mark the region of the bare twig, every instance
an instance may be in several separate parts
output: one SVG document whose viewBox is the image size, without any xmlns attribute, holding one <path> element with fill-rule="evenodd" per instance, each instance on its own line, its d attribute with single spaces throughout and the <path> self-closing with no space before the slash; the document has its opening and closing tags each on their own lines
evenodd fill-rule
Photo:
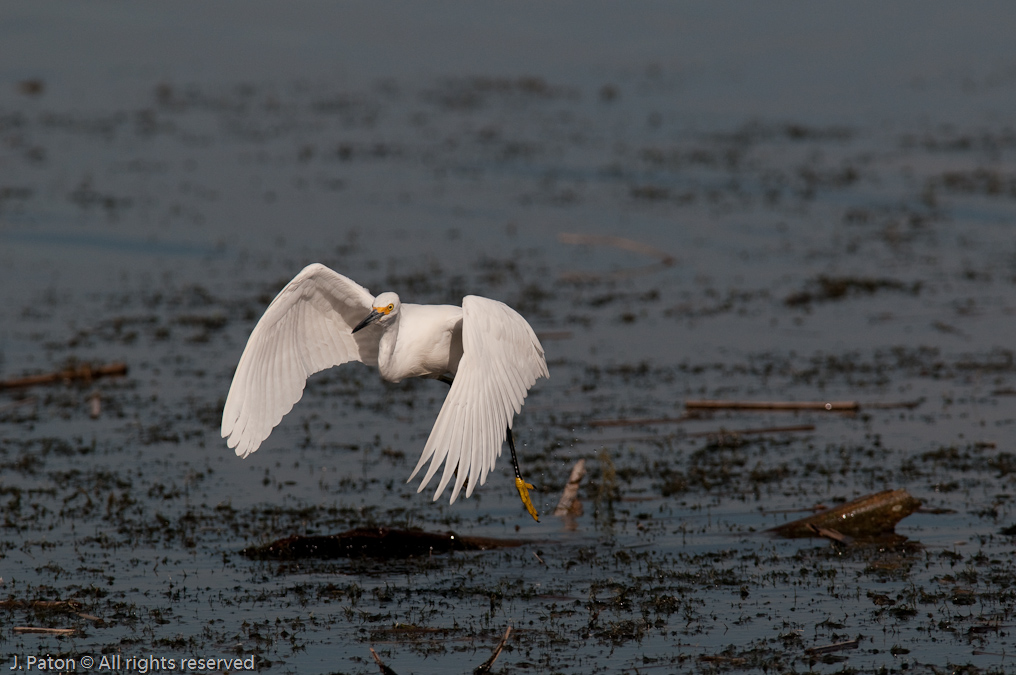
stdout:
<svg viewBox="0 0 1016 675">
<path fill-rule="evenodd" d="M 376 663 L 379 667 L 382 675 L 397 675 L 394 670 L 390 668 L 383 663 L 378 655 L 373 648 L 370 648 L 370 651 Z"/>
<path fill-rule="evenodd" d="M 581 481 L 586 474 L 585 463 L 585 459 L 579 459 L 572 468 L 569 480 L 555 509 L 552 515 L 560 517 L 569 514 L 576 499 Z"/>
<path fill-rule="evenodd" d="M 504 634 L 492 653 L 489 659 L 479 666 L 473 671 L 474 675 L 484 675 L 488 674 L 505 646 L 512 630 L 509 624 Z"/>
<path fill-rule="evenodd" d="M 88 364 L 81 365 L 75 368 L 70 368 L 60 371 L 39 375 L 23 377 L 0 381 L 0 389 L 18 388 L 79 380 L 89 381 L 100 377 L 122 375 L 128 373 L 126 364 L 118 362 L 94 367 Z"/>
<path fill-rule="evenodd" d="M 15 626 L 12 630 L 19 633 L 35 633 L 61 635 L 69 635 L 78 631 L 74 628 L 55 628 L 28 626 Z"/>
</svg>

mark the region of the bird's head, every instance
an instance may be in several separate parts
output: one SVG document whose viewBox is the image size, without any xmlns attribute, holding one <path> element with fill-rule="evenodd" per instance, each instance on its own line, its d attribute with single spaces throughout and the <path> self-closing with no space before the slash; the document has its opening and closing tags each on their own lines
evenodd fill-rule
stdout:
<svg viewBox="0 0 1016 675">
<path fill-rule="evenodd" d="M 375 297 L 372 304 L 372 310 L 357 326 L 352 329 L 352 334 L 372 324 L 376 323 L 382 326 L 386 325 L 394 321 L 398 315 L 401 304 L 398 295 L 393 292 L 385 292 Z"/>
</svg>

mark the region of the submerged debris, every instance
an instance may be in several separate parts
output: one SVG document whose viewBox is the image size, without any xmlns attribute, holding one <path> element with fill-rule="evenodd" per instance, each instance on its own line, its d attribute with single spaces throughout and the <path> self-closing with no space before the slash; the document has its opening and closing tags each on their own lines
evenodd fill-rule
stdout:
<svg viewBox="0 0 1016 675">
<path fill-rule="evenodd" d="M 459 536 L 453 532 L 435 533 L 414 529 L 407 530 L 379 527 L 375 528 L 355 528 L 335 535 L 301 536 L 297 535 L 277 540 L 267 545 L 245 549 L 241 552 L 249 558 L 259 559 L 354 558 L 362 557 L 385 558 L 405 558 L 454 551 L 479 551 L 520 546 L 526 542 L 519 540 Z"/>
<path fill-rule="evenodd" d="M 822 536 L 842 541 L 841 536 L 856 538 L 869 538 L 894 532 L 895 524 L 918 509 L 922 502 L 913 497 L 904 489 L 884 491 L 864 496 L 832 509 L 767 530 L 781 537 L 796 538 Z"/>
</svg>

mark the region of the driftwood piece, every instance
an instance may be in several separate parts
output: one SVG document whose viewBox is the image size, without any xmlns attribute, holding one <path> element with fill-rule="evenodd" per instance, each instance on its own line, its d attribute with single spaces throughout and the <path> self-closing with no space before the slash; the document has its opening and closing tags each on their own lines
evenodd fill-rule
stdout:
<svg viewBox="0 0 1016 675">
<path fill-rule="evenodd" d="M 101 377 L 127 375 L 127 364 L 120 362 L 108 364 L 97 366 L 85 364 L 55 372 L 5 380 L 0 380 L 0 389 L 23 388 L 38 385 L 58 383 L 79 380 L 90 381 Z"/>
<path fill-rule="evenodd" d="M 904 489 L 884 491 L 864 496 L 842 505 L 768 530 L 775 535 L 788 538 L 797 538 L 823 536 L 836 539 L 823 531 L 827 531 L 852 538 L 870 538 L 894 532 L 895 525 L 903 518 L 916 511 L 921 504 L 920 500 L 913 497 Z"/>
<path fill-rule="evenodd" d="M 309 558 L 380 558 L 399 559 L 455 551 L 482 551 L 524 545 L 525 541 L 521 540 L 460 536 L 453 532 L 433 533 L 414 529 L 408 530 L 380 527 L 376 528 L 358 528 L 334 535 L 303 536 L 297 535 L 277 540 L 267 545 L 247 548 L 242 551 L 245 556 L 256 559 L 270 559 L 289 560 Z"/>
<path fill-rule="evenodd" d="M 572 468 L 569 480 L 557 505 L 553 513 L 554 516 L 560 517 L 570 514 L 576 502 L 576 499 L 581 481 L 586 474 L 585 463 L 585 459 L 579 459 Z"/>
</svg>

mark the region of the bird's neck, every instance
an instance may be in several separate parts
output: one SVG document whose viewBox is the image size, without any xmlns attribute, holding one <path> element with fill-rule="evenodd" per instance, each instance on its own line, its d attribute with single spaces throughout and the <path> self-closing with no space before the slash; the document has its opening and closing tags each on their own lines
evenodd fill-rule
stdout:
<svg viewBox="0 0 1016 675">
<path fill-rule="evenodd" d="M 395 352 L 401 317 L 396 317 L 394 321 L 386 327 L 379 340 L 378 363 L 379 372 L 384 380 L 392 382 L 399 382 L 402 378 L 397 367 Z"/>
</svg>

